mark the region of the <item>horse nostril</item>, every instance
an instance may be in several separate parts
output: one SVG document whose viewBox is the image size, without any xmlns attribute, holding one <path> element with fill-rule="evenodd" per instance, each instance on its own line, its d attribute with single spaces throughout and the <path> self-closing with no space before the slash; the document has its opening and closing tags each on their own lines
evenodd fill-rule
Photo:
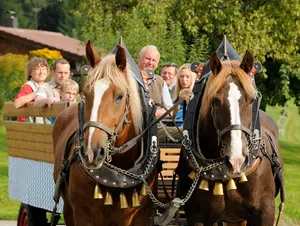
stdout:
<svg viewBox="0 0 300 226">
<path fill-rule="evenodd" d="M 104 148 L 99 148 L 98 151 L 99 155 L 104 156 L 105 152 Z"/>
<path fill-rule="evenodd" d="M 230 162 L 230 158 L 227 154 L 224 158 L 224 164 L 226 164 L 230 169 L 234 169 L 233 168 Z"/>
<path fill-rule="evenodd" d="M 247 166 L 249 162 L 249 156 L 247 154 L 245 157 L 244 166 Z"/>
</svg>

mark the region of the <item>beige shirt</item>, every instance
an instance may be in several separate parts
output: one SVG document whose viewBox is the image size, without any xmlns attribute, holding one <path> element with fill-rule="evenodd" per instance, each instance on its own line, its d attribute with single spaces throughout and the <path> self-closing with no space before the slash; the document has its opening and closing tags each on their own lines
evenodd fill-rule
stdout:
<svg viewBox="0 0 300 226">
<path fill-rule="evenodd" d="M 60 98 L 58 86 L 54 81 L 50 81 L 46 83 L 45 83 L 38 88 L 37 91 L 35 95 L 36 97 L 38 96 L 46 98 L 51 97 L 55 97 L 59 102 Z M 45 124 L 51 124 L 50 118 L 44 118 Z"/>
<path fill-rule="evenodd" d="M 46 83 L 45 83 L 39 87 L 36 93 L 36 97 L 39 96 L 46 98 L 51 97 L 55 97 L 59 102 L 60 98 L 58 86 L 54 81 L 50 81 Z"/>
</svg>

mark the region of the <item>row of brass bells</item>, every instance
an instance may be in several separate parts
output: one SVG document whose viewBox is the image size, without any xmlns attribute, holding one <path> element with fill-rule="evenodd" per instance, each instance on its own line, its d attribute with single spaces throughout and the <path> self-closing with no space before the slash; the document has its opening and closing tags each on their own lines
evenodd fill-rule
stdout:
<svg viewBox="0 0 300 226">
<path fill-rule="evenodd" d="M 135 189 L 132 196 L 132 207 L 136 207 L 140 206 L 140 202 L 138 193 Z M 128 203 L 125 195 L 121 191 L 120 196 L 120 208 L 123 209 L 128 208 Z M 95 186 L 94 193 L 94 199 L 103 199 L 103 195 L 98 184 Z M 113 200 L 111 194 L 107 190 L 104 201 L 104 205 L 113 205 Z M 147 195 L 145 186 L 143 185 L 140 192 L 142 196 L 143 196 Z"/>
<path fill-rule="evenodd" d="M 216 182 L 214 186 L 213 193 L 215 195 L 224 195 L 223 186 L 224 185 L 220 182 Z M 198 187 L 198 189 L 205 190 L 205 191 L 209 191 L 209 184 L 207 179 L 202 179 Z M 231 178 L 227 183 L 227 190 L 236 190 L 237 188 L 237 187 L 233 179 Z M 240 183 L 247 182 L 247 178 L 245 174 L 243 174 L 240 179 L 239 182 Z"/>
</svg>

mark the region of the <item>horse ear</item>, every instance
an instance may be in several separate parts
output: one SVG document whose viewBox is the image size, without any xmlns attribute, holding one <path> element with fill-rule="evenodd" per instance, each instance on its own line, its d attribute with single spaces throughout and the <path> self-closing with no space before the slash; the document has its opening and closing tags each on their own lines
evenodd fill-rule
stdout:
<svg viewBox="0 0 300 226">
<path fill-rule="evenodd" d="M 248 75 L 251 72 L 254 65 L 254 58 L 252 54 L 248 51 L 246 51 L 245 56 L 244 56 L 242 61 L 240 65 L 240 66 Z"/>
<path fill-rule="evenodd" d="M 94 49 L 92 43 L 93 42 L 89 40 L 87 43 L 86 48 L 86 57 L 89 65 L 93 68 L 101 61 L 101 59 L 97 53 Z"/>
<path fill-rule="evenodd" d="M 126 54 L 125 50 L 122 46 L 118 44 L 117 47 L 118 48 L 115 56 L 116 64 L 118 68 L 122 71 L 124 71 L 126 67 Z"/>
<path fill-rule="evenodd" d="M 221 61 L 219 59 L 216 52 L 213 52 L 211 56 L 210 57 L 210 67 L 213 74 L 216 75 L 221 71 L 222 67 Z"/>
</svg>

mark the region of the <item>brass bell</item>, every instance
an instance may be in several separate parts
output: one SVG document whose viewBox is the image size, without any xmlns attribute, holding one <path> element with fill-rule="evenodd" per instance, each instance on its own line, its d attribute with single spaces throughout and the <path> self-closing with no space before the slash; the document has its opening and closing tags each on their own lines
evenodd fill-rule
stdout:
<svg viewBox="0 0 300 226">
<path fill-rule="evenodd" d="M 120 208 L 123 209 L 128 208 L 128 203 L 125 195 L 123 195 L 125 194 L 121 192 L 120 195 Z"/>
<path fill-rule="evenodd" d="M 132 207 L 139 207 L 140 206 L 140 202 L 138 193 L 135 189 L 132 196 Z"/>
<path fill-rule="evenodd" d="M 224 195 L 223 188 L 223 184 L 220 182 L 216 182 L 213 190 L 213 194 L 216 195 Z"/>
<path fill-rule="evenodd" d="M 209 191 L 209 187 L 208 180 L 204 179 L 202 181 L 201 179 L 200 185 L 199 183 L 198 189 L 205 190 L 205 191 Z"/>
<path fill-rule="evenodd" d="M 244 173 L 240 178 L 239 183 L 247 182 L 248 181 L 246 176 Z"/>
<path fill-rule="evenodd" d="M 194 180 L 196 176 L 196 173 L 193 171 L 188 175 L 190 179 Z"/>
<path fill-rule="evenodd" d="M 103 195 L 101 191 L 99 186 L 98 185 L 97 183 L 94 190 L 94 199 L 103 199 Z"/>
<path fill-rule="evenodd" d="M 237 188 L 235 183 L 233 179 L 232 178 L 228 181 L 227 185 L 227 189 L 228 191 L 231 190 L 236 190 Z"/>
<path fill-rule="evenodd" d="M 104 205 L 113 205 L 113 200 L 111 194 L 110 195 L 109 191 L 107 191 L 106 194 L 104 202 Z"/>
<path fill-rule="evenodd" d="M 147 193 L 145 185 L 143 184 L 140 191 L 140 195 L 145 196 L 147 195 Z"/>
</svg>

